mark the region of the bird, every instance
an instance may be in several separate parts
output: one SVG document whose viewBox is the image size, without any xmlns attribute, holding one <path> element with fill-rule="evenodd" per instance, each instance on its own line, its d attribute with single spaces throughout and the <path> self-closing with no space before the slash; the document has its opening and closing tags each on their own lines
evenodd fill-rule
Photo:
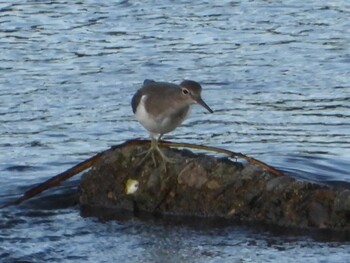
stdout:
<svg viewBox="0 0 350 263">
<path fill-rule="evenodd" d="M 182 124 L 188 114 L 191 105 L 195 104 L 199 104 L 212 114 L 213 111 L 204 101 L 201 97 L 202 86 L 198 82 L 191 80 L 183 80 L 179 85 L 167 82 L 159 82 L 149 79 L 145 79 L 142 86 L 132 97 L 131 104 L 133 112 L 138 122 L 149 132 L 151 139 L 151 145 L 149 150 L 147 151 L 143 160 L 151 153 L 153 161 L 155 164 L 154 152 L 157 151 L 165 162 L 173 162 L 159 149 L 158 144 L 163 135 L 172 131 Z"/>
</svg>

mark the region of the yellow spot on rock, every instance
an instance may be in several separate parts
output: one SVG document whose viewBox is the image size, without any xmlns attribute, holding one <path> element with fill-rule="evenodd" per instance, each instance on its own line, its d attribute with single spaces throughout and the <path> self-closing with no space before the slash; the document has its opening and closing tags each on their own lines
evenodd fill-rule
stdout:
<svg viewBox="0 0 350 263">
<path fill-rule="evenodd" d="M 132 179 L 128 179 L 126 183 L 126 190 L 125 188 L 126 194 L 133 194 L 137 191 L 139 186 L 139 182 L 136 180 Z"/>
</svg>

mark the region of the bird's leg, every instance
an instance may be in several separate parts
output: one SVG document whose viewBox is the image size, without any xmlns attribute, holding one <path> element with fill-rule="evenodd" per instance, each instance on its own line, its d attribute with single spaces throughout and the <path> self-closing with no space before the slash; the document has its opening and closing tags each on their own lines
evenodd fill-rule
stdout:
<svg viewBox="0 0 350 263">
<path fill-rule="evenodd" d="M 157 145 L 158 141 L 155 139 L 153 138 L 152 137 L 150 150 L 152 154 L 152 158 L 155 168 L 157 165 L 155 157 L 154 152 L 158 147 Z"/>
<path fill-rule="evenodd" d="M 167 157 L 158 146 L 158 143 L 163 135 L 164 134 L 160 134 L 160 135 L 156 141 L 155 148 L 165 163 L 174 163 L 175 161 Z"/>
<path fill-rule="evenodd" d="M 157 140 L 152 137 L 151 140 L 151 145 L 149 149 L 145 152 L 143 152 L 137 155 L 144 155 L 144 156 L 140 162 L 139 161 L 138 165 L 141 165 L 151 153 L 152 155 L 152 159 L 155 166 L 157 166 L 154 154 L 154 152 L 157 148 Z"/>
<path fill-rule="evenodd" d="M 143 163 L 150 154 L 151 154 L 153 162 L 155 167 L 157 166 L 156 158 L 155 157 L 154 152 L 157 151 L 162 159 L 164 165 L 167 163 L 174 163 L 175 161 L 167 157 L 159 147 L 158 144 L 158 142 L 162 136 L 162 133 L 157 139 L 151 138 L 151 145 L 149 149 L 145 152 L 141 153 L 141 155 L 145 155 L 142 159 L 138 164 L 139 165 Z"/>
</svg>

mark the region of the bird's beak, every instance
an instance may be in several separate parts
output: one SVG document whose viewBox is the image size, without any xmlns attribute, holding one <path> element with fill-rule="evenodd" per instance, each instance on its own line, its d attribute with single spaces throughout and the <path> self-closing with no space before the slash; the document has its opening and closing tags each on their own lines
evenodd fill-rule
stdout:
<svg viewBox="0 0 350 263">
<path fill-rule="evenodd" d="M 204 102 L 202 98 L 199 97 L 196 101 L 198 104 L 202 106 L 206 109 L 211 113 L 213 113 L 213 110 Z"/>
</svg>

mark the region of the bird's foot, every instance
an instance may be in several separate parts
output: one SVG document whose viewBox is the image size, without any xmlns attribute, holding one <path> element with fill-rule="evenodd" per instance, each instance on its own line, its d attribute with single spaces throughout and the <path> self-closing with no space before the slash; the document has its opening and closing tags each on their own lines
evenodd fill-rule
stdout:
<svg viewBox="0 0 350 263">
<path fill-rule="evenodd" d="M 174 163 L 176 162 L 175 159 L 169 158 L 165 155 L 161 149 L 157 146 L 156 149 L 160 156 L 161 156 L 163 163 Z"/>
<path fill-rule="evenodd" d="M 151 146 L 146 152 L 143 152 L 137 155 L 138 156 L 144 155 L 144 156 L 140 162 L 137 164 L 140 165 L 151 155 L 154 166 L 156 167 L 158 166 L 156 160 L 155 156 L 155 152 L 158 152 L 162 160 L 162 161 L 161 165 L 165 167 L 165 171 L 166 169 L 166 164 L 169 163 L 174 163 L 176 162 L 175 159 L 168 158 L 158 146 L 157 142 L 152 141 Z"/>
<path fill-rule="evenodd" d="M 139 162 L 137 166 L 140 166 L 149 156 L 151 154 L 152 159 L 155 166 L 156 166 L 156 162 L 154 154 L 155 149 L 151 147 L 152 148 L 150 148 L 146 151 L 140 152 L 142 153 L 137 154 L 137 156 L 144 156 Z"/>
</svg>

